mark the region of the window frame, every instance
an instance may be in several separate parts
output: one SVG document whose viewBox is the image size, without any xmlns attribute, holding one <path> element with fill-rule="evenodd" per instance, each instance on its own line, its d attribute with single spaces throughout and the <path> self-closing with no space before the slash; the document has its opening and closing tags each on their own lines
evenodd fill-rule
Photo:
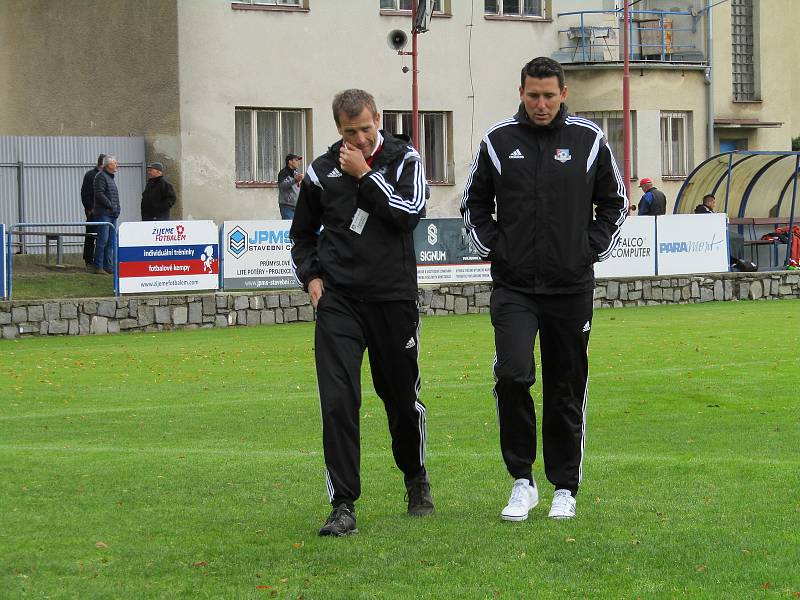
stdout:
<svg viewBox="0 0 800 600">
<path fill-rule="evenodd" d="M 590 120 L 598 124 L 602 129 L 607 140 L 609 131 L 608 120 L 612 118 L 616 118 L 622 121 L 624 117 L 624 111 L 620 110 L 611 110 L 609 111 L 577 111 L 576 115 Z M 637 137 L 637 118 L 635 109 L 630 111 L 631 163 L 631 180 L 638 179 L 638 166 L 637 156 L 638 152 Z M 621 161 L 624 160 L 624 148 L 611 146 L 612 153 L 613 153 L 618 166 L 622 165 Z"/>
<path fill-rule="evenodd" d="M 486 7 L 486 0 L 484 0 L 484 6 L 483 13 L 484 19 L 491 20 L 543 21 L 552 21 L 551 15 L 552 13 L 552 0 L 540 0 L 541 4 L 541 15 L 526 15 L 522 14 L 524 7 L 524 0 L 518 0 L 520 4 L 519 14 L 505 14 L 503 4 L 507 0 L 495 0 L 496 6 L 496 12 L 487 12 Z"/>
<path fill-rule="evenodd" d="M 310 109 L 299 108 L 236 106 L 234 110 L 234 182 L 236 187 L 278 187 L 277 172 L 274 180 L 261 180 L 257 179 L 249 180 L 239 179 L 239 165 L 236 155 L 237 142 L 236 123 L 236 113 L 246 111 L 251 114 L 250 133 L 250 171 L 255 175 L 258 169 L 259 153 L 258 121 L 257 112 L 273 112 L 278 114 L 276 129 L 280 138 L 277 145 L 280 149 L 278 153 L 277 161 L 279 165 L 283 165 L 283 159 L 287 153 L 292 152 L 307 157 L 307 148 L 311 147 L 308 137 L 310 130 Z M 302 149 L 293 148 L 284 148 L 282 119 L 285 113 L 301 114 L 301 131 L 300 136 Z"/>
<path fill-rule="evenodd" d="M 454 185 L 454 167 L 452 155 L 453 141 L 453 120 L 451 111 L 420 111 L 418 113 L 418 121 L 420 152 L 424 165 L 426 165 L 426 182 L 430 185 Z M 427 115 L 441 115 L 443 127 L 442 136 L 442 150 L 441 161 L 445 172 L 444 179 L 431 179 L 430 171 L 427 167 L 427 157 L 424 149 L 426 145 L 424 122 Z M 400 127 L 398 132 L 411 137 L 411 131 L 405 131 L 402 126 L 404 121 L 403 116 L 410 124 L 412 111 L 408 110 L 383 110 L 382 115 L 382 128 L 387 131 L 392 132 L 387 126 L 387 117 L 396 117 Z"/>
<path fill-rule="evenodd" d="M 380 5 L 380 0 L 379 1 L 379 14 L 386 16 L 411 16 L 411 9 L 396 8 L 402 0 L 391 0 L 395 6 L 394 8 L 385 8 Z M 431 17 L 448 17 L 452 16 L 451 7 L 451 0 L 438 0 L 441 6 L 441 9 L 432 11 Z M 409 0 L 412 2 L 415 0 Z"/>
<path fill-rule="evenodd" d="M 660 111 L 660 131 L 661 163 L 662 179 L 686 179 L 690 171 L 692 162 L 691 123 L 692 111 Z M 676 119 L 683 121 L 683 138 L 682 142 L 683 156 L 683 164 L 676 168 L 676 159 L 672 148 L 676 142 L 673 138 L 673 123 Z"/>
<path fill-rule="evenodd" d="M 256 11 L 271 11 L 294 12 L 309 12 L 309 4 L 310 0 L 293 0 L 295 4 L 284 4 L 280 2 L 283 0 L 237 0 L 231 3 L 231 9 L 235 10 Z"/>
</svg>

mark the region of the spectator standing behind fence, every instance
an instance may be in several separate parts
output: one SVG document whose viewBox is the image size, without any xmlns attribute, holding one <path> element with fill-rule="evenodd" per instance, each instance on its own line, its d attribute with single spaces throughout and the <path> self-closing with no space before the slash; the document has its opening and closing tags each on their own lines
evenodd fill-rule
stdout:
<svg viewBox="0 0 800 600">
<path fill-rule="evenodd" d="M 311 164 L 303 181 L 291 230 L 293 264 L 297 278 L 304 285 L 317 312 L 314 346 L 321 410 L 327 488 L 333 509 L 319 535 L 338 536 L 356 533 L 355 503 L 361 494 L 359 411 L 361 404 L 361 364 L 367 347 L 374 388 L 383 402 L 387 415 L 395 462 L 404 475 L 410 516 L 425 516 L 434 511 L 425 464 L 426 432 L 426 409 L 420 398 L 418 289 L 413 234 L 425 205 L 425 176 L 419 153 L 406 141 L 378 129 L 380 120 L 373 96 L 362 90 L 350 89 L 335 96 L 332 106 L 335 122 L 342 139 Z"/>
<path fill-rule="evenodd" d="M 176 201 L 176 195 L 173 185 L 163 176 L 164 166 L 159 162 L 154 162 L 147 165 L 147 171 L 148 181 L 142 194 L 141 207 L 141 221 L 163 221 L 170 220 L 170 210 Z"/>
<path fill-rule="evenodd" d="M 81 188 L 81 199 L 85 214 L 86 221 L 93 221 L 93 216 L 94 192 L 93 186 L 95 177 L 99 172 L 102 166 L 106 154 L 100 154 L 95 167 L 85 173 Z M 93 270 L 94 265 L 95 237 L 89 234 L 97 234 L 97 227 L 92 225 L 86 225 L 86 234 L 83 251 L 83 257 L 87 270 Z"/>
<path fill-rule="evenodd" d="M 114 156 L 109 155 L 103 158 L 102 168 L 95 177 L 93 186 L 94 192 L 94 202 L 93 209 L 95 221 L 107 223 L 111 223 L 116 229 L 117 219 L 120 213 L 120 202 L 118 189 L 115 179 L 115 175 L 118 169 L 118 162 Z M 106 226 L 98 226 L 98 235 L 95 248 L 94 265 L 94 273 L 99 274 L 106 273 L 110 274 L 114 273 L 113 253 L 115 229 Z"/>
<path fill-rule="evenodd" d="M 666 198 L 663 192 L 657 189 L 650 178 L 642 178 L 639 185 L 644 193 L 640 200 L 638 207 L 638 216 L 653 216 L 664 215 L 666 211 Z"/>
<path fill-rule="evenodd" d="M 715 198 L 712 194 L 708 194 L 703 197 L 702 203 L 695 207 L 694 212 L 696 214 L 709 214 L 714 213 L 715 202 Z"/>
<path fill-rule="evenodd" d="M 291 153 L 286 156 L 285 162 L 286 166 L 278 173 L 279 195 L 279 208 L 282 220 L 292 220 L 294 216 L 301 183 L 303 179 L 304 175 L 298 171 L 302 157 Z"/>
</svg>

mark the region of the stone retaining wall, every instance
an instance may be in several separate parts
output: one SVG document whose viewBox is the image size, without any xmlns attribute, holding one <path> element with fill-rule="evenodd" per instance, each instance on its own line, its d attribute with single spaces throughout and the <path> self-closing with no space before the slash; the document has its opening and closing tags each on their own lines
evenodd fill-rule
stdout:
<svg viewBox="0 0 800 600">
<path fill-rule="evenodd" d="M 79 299 L 0 302 L 0 334 L 7 339 L 31 335 L 77 335 L 116 333 L 122 331 L 158 331 L 185 328 L 269 325 L 314 320 L 314 311 L 303 291 L 263 291 L 258 292 L 237 292 L 182 296 L 142 296 L 113 299 Z M 604 308 L 717 301 L 800 298 L 800 271 L 730 273 L 684 276 L 598 280 L 594 304 L 596 308 Z M 487 284 L 424 286 L 419 290 L 420 313 L 432 316 L 456 314 L 488 313 L 491 286 Z"/>
</svg>

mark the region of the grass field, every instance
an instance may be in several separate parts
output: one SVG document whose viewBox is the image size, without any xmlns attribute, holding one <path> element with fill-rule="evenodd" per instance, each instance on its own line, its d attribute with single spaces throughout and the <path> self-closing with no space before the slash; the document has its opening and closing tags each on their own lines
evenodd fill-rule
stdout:
<svg viewBox="0 0 800 600">
<path fill-rule="evenodd" d="M 149 334 L 0 341 L 0 598 L 800 598 L 800 417 L 798 402 L 800 301 L 719 303 L 600 311 L 595 314 L 591 345 L 591 373 L 586 460 L 576 520 L 558 523 L 545 517 L 552 494 L 538 461 L 534 469 L 543 499 L 525 523 L 506 523 L 498 518 L 512 484 L 500 457 L 490 374 L 493 346 L 487 315 L 424 319 L 422 337 L 423 401 L 428 405 L 428 463 L 437 513 L 416 521 L 405 516 L 402 476 L 393 465 L 384 411 L 367 382 L 362 410 L 362 499 L 357 503 L 360 534 L 343 539 L 318 538 L 317 531 L 329 511 L 324 484 L 318 402 L 314 375 L 311 324 Z"/>
<path fill-rule="evenodd" d="M 17 255 L 13 257 L 12 286 L 12 295 L 14 300 L 106 297 L 114 295 L 113 276 L 87 273 L 80 254 L 64 254 L 64 267 L 46 264 L 44 255 Z"/>
</svg>

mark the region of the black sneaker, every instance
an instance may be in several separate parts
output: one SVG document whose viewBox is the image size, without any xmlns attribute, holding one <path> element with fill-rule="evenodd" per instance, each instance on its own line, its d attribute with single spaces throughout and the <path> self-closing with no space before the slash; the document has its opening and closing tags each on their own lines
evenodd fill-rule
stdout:
<svg viewBox="0 0 800 600">
<path fill-rule="evenodd" d="M 408 515 L 418 517 L 430 515 L 434 512 L 434 507 L 429 484 L 426 472 L 423 472 L 412 479 L 406 481 L 408 508 Z"/>
<path fill-rule="evenodd" d="M 355 512 L 349 508 L 346 504 L 341 504 L 334 508 L 324 525 L 319 532 L 319 536 L 336 536 L 338 537 L 358 533 L 356 522 Z"/>
</svg>

